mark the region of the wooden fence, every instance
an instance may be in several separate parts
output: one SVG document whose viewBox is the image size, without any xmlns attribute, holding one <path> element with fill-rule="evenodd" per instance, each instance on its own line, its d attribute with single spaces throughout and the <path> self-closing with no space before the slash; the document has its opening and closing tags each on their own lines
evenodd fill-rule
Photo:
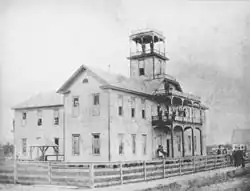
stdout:
<svg viewBox="0 0 250 191">
<path fill-rule="evenodd" d="M 226 167 L 231 165 L 227 157 L 223 155 L 212 155 L 210 156 L 205 156 L 185 158 L 179 158 L 166 160 L 144 161 L 119 162 L 105 163 L 81 163 L 51 162 L 36 162 L 26 161 L 0 160 L 0 183 L 36 184 L 50 185 L 69 185 L 81 187 L 100 187 L 144 181 L 159 179 L 192 173 L 215 169 Z"/>
</svg>

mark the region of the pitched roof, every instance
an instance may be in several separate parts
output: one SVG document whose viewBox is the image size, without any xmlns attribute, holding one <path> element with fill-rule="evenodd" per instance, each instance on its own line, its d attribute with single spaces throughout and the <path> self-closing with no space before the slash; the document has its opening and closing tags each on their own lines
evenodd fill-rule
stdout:
<svg viewBox="0 0 250 191">
<path fill-rule="evenodd" d="M 232 143 L 235 144 L 243 144 L 250 143 L 250 129 L 236 129 L 233 131 L 232 138 Z"/>
<path fill-rule="evenodd" d="M 57 91 L 57 93 L 62 93 L 70 87 L 71 85 L 80 74 L 86 70 L 88 70 L 91 74 L 92 72 L 93 77 L 97 78 L 103 85 L 105 85 L 122 81 L 127 79 L 126 77 L 120 74 L 110 73 L 106 71 L 99 69 L 98 69 L 94 67 L 83 65 L 81 65 L 78 69 Z"/>
<path fill-rule="evenodd" d="M 50 92 L 40 93 L 31 97 L 27 100 L 13 107 L 12 109 L 17 109 L 34 108 L 44 107 L 53 106 L 63 106 L 63 96 L 59 94 L 54 91 Z"/>
</svg>

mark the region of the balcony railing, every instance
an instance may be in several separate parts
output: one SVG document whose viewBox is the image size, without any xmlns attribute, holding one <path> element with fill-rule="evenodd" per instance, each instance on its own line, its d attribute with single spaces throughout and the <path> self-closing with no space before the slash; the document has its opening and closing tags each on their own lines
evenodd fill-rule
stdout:
<svg viewBox="0 0 250 191">
<path fill-rule="evenodd" d="M 131 58 L 133 56 L 137 56 L 145 54 L 156 53 L 157 54 L 165 57 L 165 52 L 162 52 L 156 49 L 150 50 L 152 49 L 149 49 L 145 50 L 145 52 L 141 51 L 133 52 L 131 52 Z"/>
<path fill-rule="evenodd" d="M 200 124 L 200 125 L 202 124 L 202 120 L 201 118 L 193 117 L 187 117 L 179 116 L 171 117 L 170 115 L 168 116 L 162 116 L 156 115 L 158 116 L 152 116 L 152 125 L 165 124 L 170 124 L 174 121 L 178 122 L 196 124 Z"/>
</svg>

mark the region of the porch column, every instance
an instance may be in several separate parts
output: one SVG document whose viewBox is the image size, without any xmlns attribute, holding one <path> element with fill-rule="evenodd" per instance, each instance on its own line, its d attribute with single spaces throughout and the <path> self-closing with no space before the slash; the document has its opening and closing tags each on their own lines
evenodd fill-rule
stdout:
<svg viewBox="0 0 250 191">
<path fill-rule="evenodd" d="M 196 155 L 195 154 L 194 145 L 194 130 L 192 126 L 191 130 L 192 128 L 192 156 Z"/>
<path fill-rule="evenodd" d="M 172 124 L 171 133 L 171 146 L 172 156 L 174 159 L 174 147 L 173 134 L 174 134 L 173 130 L 173 126 Z"/>
<path fill-rule="evenodd" d="M 201 129 L 200 132 L 200 154 L 203 155 L 203 134 Z"/>
<path fill-rule="evenodd" d="M 184 133 L 184 127 L 182 127 L 182 145 L 183 157 L 185 156 L 185 146 Z"/>
</svg>

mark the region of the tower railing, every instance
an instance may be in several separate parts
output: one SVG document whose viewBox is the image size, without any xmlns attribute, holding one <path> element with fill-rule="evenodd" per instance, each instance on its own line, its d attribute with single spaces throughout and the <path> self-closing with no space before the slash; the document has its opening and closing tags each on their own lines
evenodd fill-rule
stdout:
<svg viewBox="0 0 250 191">
<path fill-rule="evenodd" d="M 165 57 L 165 52 L 159 51 L 161 50 L 153 49 L 146 49 L 144 52 L 142 51 L 131 52 L 131 56 L 137 56 L 145 54 L 155 53 Z"/>
</svg>

